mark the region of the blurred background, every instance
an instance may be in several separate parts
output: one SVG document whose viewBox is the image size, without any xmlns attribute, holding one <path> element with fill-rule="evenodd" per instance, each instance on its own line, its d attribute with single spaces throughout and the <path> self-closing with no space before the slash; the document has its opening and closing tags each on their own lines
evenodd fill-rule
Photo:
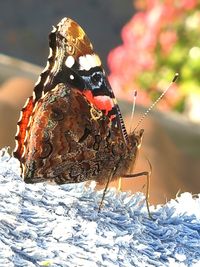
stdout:
<svg viewBox="0 0 200 267">
<path fill-rule="evenodd" d="M 168 85 L 176 72 L 180 74 L 179 80 L 167 93 L 157 106 L 141 125 L 145 130 L 144 141 L 135 171 L 143 171 L 149 168 L 146 157 L 150 160 L 153 167 L 151 182 L 150 203 L 163 203 L 173 197 L 179 192 L 187 191 L 198 194 L 200 190 L 200 68 L 200 5 L 198 0 L 188 0 L 178 1 L 166 0 L 162 1 L 158 0 L 109 0 L 105 1 L 97 0 L 74 1 L 62 0 L 57 1 L 23 0 L 19 1 L 9 0 L 0 2 L 0 32 L 1 36 L 0 45 L 0 147 L 9 146 L 13 149 L 15 144 L 14 137 L 19 113 L 27 97 L 31 95 L 38 76 L 46 63 L 49 51 L 48 44 L 48 34 L 52 29 L 52 25 L 56 25 L 63 17 L 70 17 L 78 22 L 87 33 L 100 57 L 109 76 L 110 81 L 123 113 L 128 129 L 130 128 L 130 114 L 132 106 L 133 90 L 138 90 L 136 113 L 133 122 L 135 126 L 144 112 L 159 96 Z M 142 189 L 146 178 L 122 179 L 122 190 L 130 190 L 134 192 Z"/>
</svg>

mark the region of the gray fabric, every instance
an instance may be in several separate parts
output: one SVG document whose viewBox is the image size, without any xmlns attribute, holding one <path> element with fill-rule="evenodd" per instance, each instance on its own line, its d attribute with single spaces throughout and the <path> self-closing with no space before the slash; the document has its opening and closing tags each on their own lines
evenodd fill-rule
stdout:
<svg viewBox="0 0 200 267">
<path fill-rule="evenodd" d="M 44 184 L 26 185 L 19 176 L 20 168 L 17 160 L 9 156 L 6 150 L 0 150 L 0 157 L 0 267 L 21 266 L 85 266 L 89 267 L 104 266 L 114 267 L 144 266 L 200 266 L 200 197 L 193 198 L 188 192 L 162 206 L 151 208 L 155 221 L 149 220 L 144 202 L 144 196 L 140 193 L 131 196 L 127 193 L 122 193 L 112 189 L 107 192 L 102 212 L 98 213 L 98 205 L 102 196 L 102 191 L 98 192 L 94 191 L 94 184 L 87 188 L 83 184 L 67 185 L 60 186 Z"/>
</svg>

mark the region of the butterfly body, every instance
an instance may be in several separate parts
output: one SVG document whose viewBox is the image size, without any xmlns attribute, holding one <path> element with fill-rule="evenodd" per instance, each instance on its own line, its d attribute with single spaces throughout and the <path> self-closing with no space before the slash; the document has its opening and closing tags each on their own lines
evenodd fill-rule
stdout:
<svg viewBox="0 0 200 267">
<path fill-rule="evenodd" d="M 38 81 L 34 89 L 33 96 L 29 98 L 21 113 L 21 117 L 18 123 L 18 131 L 16 135 L 17 146 L 13 155 L 20 160 L 23 179 L 28 183 L 34 183 L 48 181 L 54 182 L 59 184 L 68 183 L 75 183 L 90 180 L 94 180 L 100 183 L 105 183 L 108 179 L 113 180 L 121 176 L 125 176 L 131 170 L 137 155 L 142 140 L 143 130 L 136 133 L 127 134 L 121 114 L 112 90 L 102 67 L 99 57 L 94 53 L 92 45 L 84 32 L 77 23 L 70 19 L 64 18 L 50 34 L 50 53 L 46 67 L 40 76 Z"/>
</svg>

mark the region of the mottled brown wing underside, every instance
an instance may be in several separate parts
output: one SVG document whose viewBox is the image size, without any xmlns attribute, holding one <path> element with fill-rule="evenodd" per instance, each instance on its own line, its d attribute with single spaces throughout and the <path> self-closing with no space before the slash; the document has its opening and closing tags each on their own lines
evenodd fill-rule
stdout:
<svg viewBox="0 0 200 267">
<path fill-rule="evenodd" d="M 72 183 L 90 180 L 95 177 L 97 181 L 103 182 L 106 179 L 108 170 L 104 166 L 109 163 L 109 168 L 113 169 L 120 158 L 126 154 L 126 149 L 121 139 L 121 134 L 119 129 L 111 129 L 111 125 L 109 119 L 93 106 L 87 100 L 78 90 L 69 88 L 62 84 L 60 84 L 45 96 L 42 100 L 37 102 L 37 107 L 34 112 L 30 127 L 32 131 L 28 131 L 25 155 L 25 159 L 22 163 L 23 167 L 23 174 L 25 182 L 32 183 L 49 180 L 58 183 Z"/>
</svg>

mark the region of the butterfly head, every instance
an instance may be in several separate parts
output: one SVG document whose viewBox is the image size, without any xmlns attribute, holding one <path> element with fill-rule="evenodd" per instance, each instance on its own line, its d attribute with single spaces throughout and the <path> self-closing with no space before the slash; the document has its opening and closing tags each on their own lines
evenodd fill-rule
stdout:
<svg viewBox="0 0 200 267">
<path fill-rule="evenodd" d="M 144 133 L 144 129 L 141 129 L 135 132 L 134 130 L 129 136 L 129 140 L 131 147 L 137 149 L 135 150 L 139 150 L 141 146 Z"/>
</svg>

